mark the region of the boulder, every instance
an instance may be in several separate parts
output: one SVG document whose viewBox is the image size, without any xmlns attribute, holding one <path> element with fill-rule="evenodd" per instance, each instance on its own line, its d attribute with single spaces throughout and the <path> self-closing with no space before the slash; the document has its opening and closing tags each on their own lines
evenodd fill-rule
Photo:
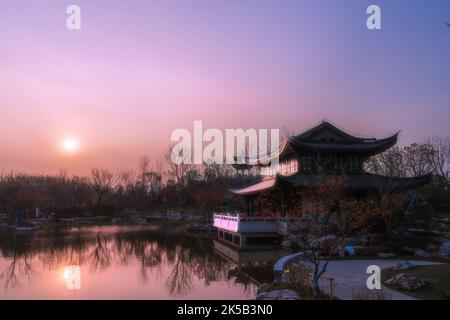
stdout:
<svg viewBox="0 0 450 320">
<path fill-rule="evenodd" d="M 444 256 L 450 256 L 450 241 L 446 241 L 442 243 L 442 244 L 439 248 L 439 253 Z"/>
<path fill-rule="evenodd" d="M 420 257 L 428 257 L 429 255 L 425 250 L 419 249 L 415 251 L 414 254 L 415 256 Z"/>
<path fill-rule="evenodd" d="M 445 295 L 445 298 L 450 300 L 450 291 L 446 291 L 448 292 L 445 292 L 444 297 Z"/>
<path fill-rule="evenodd" d="M 354 246 L 358 244 L 358 240 L 355 238 L 346 238 L 342 241 L 341 245 L 346 246 L 350 246 L 348 245 Z"/>
<path fill-rule="evenodd" d="M 336 237 L 338 236 L 331 234 L 330 235 L 324 236 L 320 238 L 320 241 L 334 241 L 338 238 Z"/>
<path fill-rule="evenodd" d="M 368 245 L 369 241 L 368 237 L 366 236 L 360 236 L 359 238 L 358 236 L 357 242 L 359 245 L 364 246 Z"/>
<path fill-rule="evenodd" d="M 288 237 L 288 239 L 294 242 L 298 242 L 299 240 L 297 235 L 293 234 L 289 234 Z"/>
<path fill-rule="evenodd" d="M 292 241 L 288 239 L 284 241 L 281 244 L 282 247 L 291 248 L 293 245 L 293 241 Z"/>
<path fill-rule="evenodd" d="M 259 294 L 267 291 L 271 291 L 272 285 L 271 283 L 264 283 L 260 285 L 257 290 L 257 295 Z"/>
<path fill-rule="evenodd" d="M 378 253 L 377 256 L 381 258 L 388 258 L 396 256 L 396 254 L 394 253 Z"/>
<path fill-rule="evenodd" d="M 256 300 L 296 300 L 300 299 L 298 293 L 293 290 L 285 289 L 281 290 L 277 290 L 262 292 L 258 293 L 256 297 Z"/>
<path fill-rule="evenodd" d="M 408 270 L 415 269 L 417 266 L 407 261 L 405 262 L 400 262 L 396 264 L 393 268 L 393 270 L 399 271 L 403 271 Z"/>
<path fill-rule="evenodd" d="M 332 234 L 325 236 L 318 239 L 318 241 L 317 245 L 321 245 L 319 246 L 322 248 L 329 246 L 333 246 L 336 241 L 337 241 L 337 236 L 335 235 Z"/>
<path fill-rule="evenodd" d="M 415 251 L 419 249 L 417 249 L 412 247 L 406 246 L 402 246 L 401 248 L 405 253 L 410 254 L 414 254 Z"/>
<path fill-rule="evenodd" d="M 417 290 L 422 288 L 426 285 L 425 281 L 421 280 L 414 276 L 409 276 L 404 273 L 401 273 L 397 275 L 386 281 L 387 284 L 398 286 L 400 288 L 404 290 L 412 291 Z"/>
</svg>

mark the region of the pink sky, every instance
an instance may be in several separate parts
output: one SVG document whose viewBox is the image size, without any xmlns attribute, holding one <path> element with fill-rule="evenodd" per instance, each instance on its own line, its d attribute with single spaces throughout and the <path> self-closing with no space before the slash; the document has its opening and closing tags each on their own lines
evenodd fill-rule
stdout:
<svg viewBox="0 0 450 320">
<path fill-rule="evenodd" d="M 71 173 L 87 173 L 94 165 L 114 169 L 135 167 L 140 156 L 146 154 L 155 160 L 168 148 L 171 131 L 180 127 L 192 129 L 194 120 L 202 120 L 205 127 L 230 128 L 284 128 L 302 130 L 326 118 L 352 133 L 384 137 L 402 129 L 400 143 L 409 143 L 428 135 L 448 135 L 450 66 L 448 57 L 450 34 L 443 23 L 449 4 L 442 2 L 431 8 L 418 1 L 409 5 L 409 17 L 399 4 L 380 1 L 383 5 L 384 29 L 376 34 L 365 29 L 365 1 L 337 5 L 334 1 L 176 1 L 76 1 L 82 9 L 82 31 L 68 31 L 65 26 L 65 9 L 71 1 L 27 1 L 0 3 L 1 16 L 0 23 L 0 144 L 1 148 L 0 167 L 4 170 L 24 170 L 38 172 L 55 172 L 65 168 Z M 80 151 L 71 155 L 61 152 L 60 145 L 65 136 L 75 136 L 80 142 Z"/>
</svg>

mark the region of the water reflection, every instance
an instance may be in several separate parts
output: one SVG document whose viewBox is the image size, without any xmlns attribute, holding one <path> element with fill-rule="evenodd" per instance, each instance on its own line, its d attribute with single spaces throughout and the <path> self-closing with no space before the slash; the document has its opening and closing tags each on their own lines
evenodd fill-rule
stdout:
<svg viewBox="0 0 450 320">
<path fill-rule="evenodd" d="M 81 288 L 81 270 L 80 266 L 76 266 L 72 265 L 73 266 L 67 266 L 63 268 L 62 275 L 63 279 L 66 283 L 67 288 L 70 290 L 80 290 Z"/>
<path fill-rule="evenodd" d="M 253 298 L 255 286 L 249 283 L 238 283 L 236 278 L 229 275 L 236 265 L 214 254 L 213 242 L 209 239 L 188 236 L 176 229 L 163 229 L 148 227 L 112 227 L 81 228 L 29 234 L 4 234 L 0 236 L 0 283 L 3 288 L 0 298 L 144 298 L 234 298 L 238 299 Z M 68 296 L 67 290 L 80 288 L 74 292 L 75 296 Z"/>
</svg>

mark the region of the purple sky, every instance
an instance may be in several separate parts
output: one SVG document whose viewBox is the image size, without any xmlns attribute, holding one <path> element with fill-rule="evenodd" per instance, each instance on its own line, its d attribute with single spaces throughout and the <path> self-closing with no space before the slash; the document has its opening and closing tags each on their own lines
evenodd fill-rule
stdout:
<svg viewBox="0 0 450 320">
<path fill-rule="evenodd" d="M 232 128 L 284 128 L 302 130 L 325 118 L 355 134 L 383 137 L 402 129 L 400 144 L 407 144 L 428 135 L 450 135 L 450 28 L 444 24 L 450 21 L 450 1 L 380 1 L 348 0 L 344 1 L 230 0 L 119 0 L 28 0 L 0 2 L 0 122 L 0 169 L 51 172 L 66 169 L 71 173 L 87 173 L 92 166 L 117 167 L 135 167 L 139 157 L 145 153 L 155 160 L 169 146 L 171 131 L 180 127 L 192 129 L 194 120 L 202 120 L 205 127 Z M 382 31 L 369 31 L 366 27 L 366 9 L 369 4 L 379 4 L 382 10 Z M 78 4 L 82 11 L 82 31 L 66 30 L 66 6 Z M 71 155 L 61 152 L 60 142 L 69 135 L 80 141 L 80 151 Z"/>
</svg>

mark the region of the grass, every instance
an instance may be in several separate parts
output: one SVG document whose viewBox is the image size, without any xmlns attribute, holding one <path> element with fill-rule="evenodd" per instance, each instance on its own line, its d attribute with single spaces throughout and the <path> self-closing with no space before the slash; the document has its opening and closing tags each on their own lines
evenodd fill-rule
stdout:
<svg viewBox="0 0 450 320">
<path fill-rule="evenodd" d="M 419 299 L 430 300 L 442 300 L 449 299 L 448 294 L 450 294 L 450 264 L 431 265 L 419 266 L 415 269 L 404 271 L 395 271 L 391 269 L 382 270 L 382 282 L 388 287 L 397 291 L 401 292 Z M 417 277 L 422 280 L 426 281 L 427 285 L 422 289 L 415 291 L 400 290 L 395 286 L 385 284 L 385 281 L 402 272 L 408 275 Z"/>
</svg>

